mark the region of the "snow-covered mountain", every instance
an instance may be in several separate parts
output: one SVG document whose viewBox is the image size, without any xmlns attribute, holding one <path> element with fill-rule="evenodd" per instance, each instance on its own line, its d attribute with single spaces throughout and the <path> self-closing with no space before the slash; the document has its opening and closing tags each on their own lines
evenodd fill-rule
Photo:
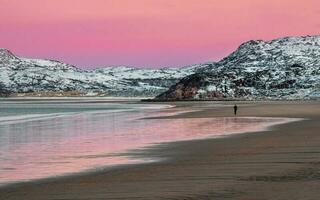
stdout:
<svg viewBox="0 0 320 200">
<path fill-rule="evenodd" d="M 147 69 L 142 69 L 122 66 L 101 68 L 93 70 L 82 70 L 75 67 L 58 61 L 22 58 L 17 56 L 5 49 L 0 49 L 0 95 L 6 93 L 34 93 L 39 94 L 58 93 L 62 95 L 90 95 L 113 96 L 157 96 L 157 100 L 211 99 L 304 99 L 320 97 L 320 36 L 306 36 L 304 37 L 289 37 L 268 41 L 257 40 L 244 43 L 234 52 L 217 63 L 208 63 L 179 68 Z"/>
<path fill-rule="evenodd" d="M 210 99 L 307 99 L 320 97 L 320 36 L 306 36 L 302 37 L 289 37 L 268 41 L 257 40 L 244 43 L 234 52 L 219 62 L 215 63 L 204 72 L 189 75 L 173 86 L 167 91 L 156 97 L 157 100 Z"/>
<path fill-rule="evenodd" d="M 165 91 L 172 85 L 176 83 L 182 78 L 205 68 L 208 64 L 190 66 L 183 68 L 144 69 L 125 67 L 110 67 L 93 70 L 82 70 L 70 65 L 61 62 L 50 60 L 30 59 L 18 57 L 6 49 L 0 49 L 0 93 L 10 93 L 37 93 L 58 92 L 66 94 L 71 92 L 74 95 L 87 95 L 116 96 L 155 96 Z"/>
</svg>

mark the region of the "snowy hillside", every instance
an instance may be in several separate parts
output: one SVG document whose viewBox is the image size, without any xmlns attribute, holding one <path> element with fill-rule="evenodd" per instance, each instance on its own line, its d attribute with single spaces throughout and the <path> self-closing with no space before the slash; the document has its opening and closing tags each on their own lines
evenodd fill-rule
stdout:
<svg viewBox="0 0 320 200">
<path fill-rule="evenodd" d="M 81 70 L 71 65 L 51 60 L 29 59 L 16 56 L 6 49 L 0 49 L 0 92 L 4 90 L 12 93 L 51 92 L 76 92 L 80 95 L 84 95 L 119 96 L 154 96 L 164 91 L 184 77 L 196 72 L 207 65 L 192 66 L 185 68 L 166 68 L 157 70 L 149 69 L 143 69 L 124 67 L 111 67 L 92 70 Z"/>
<path fill-rule="evenodd" d="M 0 94 L 15 93 L 38 93 L 57 92 L 63 95 L 70 93 L 77 95 L 120 96 L 157 96 L 157 100 L 209 99 L 307 99 L 320 97 L 320 36 L 307 36 L 303 37 L 290 37 L 267 41 L 257 40 L 244 43 L 234 52 L 219 62 L 195 65 L 182 68 L 142 69 L 121 66 L 101 68 L 94 70 L 82 70 L 75 67 L 58 61 L 21 58 L 4 49 L 0 49 Z"/>
<path fill-rule="evenodd" d="M 180 82 L 173 86 L 166 92 L 158 96 L 156 99 L 161 100 L 203 99 L 307 99 L 320 97 L 320 36 L 306 36 L 304 37 L 289 37 L 268 41 L 256 40 L 258 41 L 250 41 L 243 44 L 233 53 L 222 60 L 212 65 L 212 67 L 207 68 L 206 72 L 193 74 L 184 78 Z"/>
</svg>

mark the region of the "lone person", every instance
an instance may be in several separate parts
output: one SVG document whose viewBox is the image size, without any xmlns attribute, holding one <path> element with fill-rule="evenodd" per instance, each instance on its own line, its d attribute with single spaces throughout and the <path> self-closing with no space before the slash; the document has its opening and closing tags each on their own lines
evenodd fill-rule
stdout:
<svg viewBox="0 0 320 200">
<path fill-rule="evenodd" d="M 237 115 L 238 106 L 235 104 L 233 108 L 234 108 L 234 115 Z"/>
</svg>

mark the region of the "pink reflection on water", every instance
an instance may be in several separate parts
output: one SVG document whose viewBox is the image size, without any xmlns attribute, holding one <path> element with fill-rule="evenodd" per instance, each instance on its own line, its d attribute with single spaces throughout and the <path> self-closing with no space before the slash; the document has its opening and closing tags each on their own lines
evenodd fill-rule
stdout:
<svg viewBox="0 0 320 200">
<path fill-rule="evenodd" d="M 10 124 L 0 129 L 2 136 L 6 141 L 2 142 L 3 146 L 0 149 L 0 184 L 12 182 L 36 179 L 84 171 L 101 167 L 142 162 L 147 161 L 142 159 L 135 159 L 118 154 L 129 150 L 141 148 L 158 143 L 215 137 L 245 132 L 249 132 L 262 130 L 271 125 L 288 122 L 288 119 L 280 118 L 196 118 L 170 119 L 142 119 L 156 113 L 140 111 L 138 112 L 100 113 L 86 113 L 65 117 L 14 124 Z M 172 114 L 171 111 L 166 114 Z"/>
</svg>

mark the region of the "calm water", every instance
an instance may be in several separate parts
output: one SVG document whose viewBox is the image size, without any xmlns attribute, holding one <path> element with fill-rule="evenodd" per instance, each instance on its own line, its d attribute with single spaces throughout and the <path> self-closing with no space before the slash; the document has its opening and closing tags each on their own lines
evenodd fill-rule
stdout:
<svg viewBox="0 0 320 200">
<path fill-rule="evenodd" d="M 152 105 L 117 103 L 100 103 L 61 101 L 47 101 L 35 102 L 29 101 L 27 102 L 0 102 L 0 185 L 17 182 L 62 175 L 122 164 L 153 161 L 144 159 L 131 158 L 119 154 L 133 149 L 137 149 L 159 143 L 166 142 L 214 137 L 244 132 L 261 130 L 271 125 L 285 122 L 289 119 L 261 118 L 212 118 L 190 119 L 142 119 L 146 117 L 165 115 L 170 115 L 184 111 L 165 105 Z"/>
</svg>

